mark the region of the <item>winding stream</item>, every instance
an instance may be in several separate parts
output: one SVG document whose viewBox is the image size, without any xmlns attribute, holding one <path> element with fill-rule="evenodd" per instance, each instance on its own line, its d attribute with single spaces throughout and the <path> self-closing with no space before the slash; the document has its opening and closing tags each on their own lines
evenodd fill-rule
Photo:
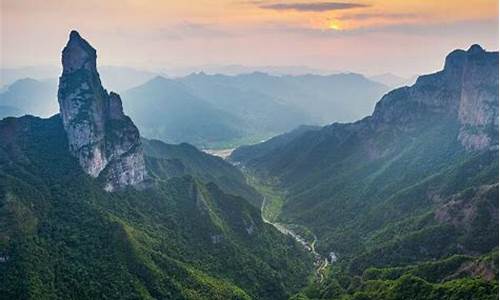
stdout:
<svg viewBox="0 0 500 300">
<path fill-rule="evenodd" d="M 304 238 L 289 228 L 288 229 L 286 224 L 272 222 L 269 220 L 267 220 L 264 214 L 264 208 L 266 204 L 266 197 L 264 197 L 261 207 L 261 217 L 264 222 L 272 225 L 279 231 L 283 234 L 292 236 L 295 240 L 301 244 L 307 251 L 311 253 L 314 258 L 315 272 L 321 283 L 324 278 L 323 270 L 325 270 L 329 263 L 328 259 L 323 257 L 316 251 L 315 246 L 317 242 L 317 237 L 313 234 L 314 239 L 312 243 L 308 243 Z"/>
</svg>

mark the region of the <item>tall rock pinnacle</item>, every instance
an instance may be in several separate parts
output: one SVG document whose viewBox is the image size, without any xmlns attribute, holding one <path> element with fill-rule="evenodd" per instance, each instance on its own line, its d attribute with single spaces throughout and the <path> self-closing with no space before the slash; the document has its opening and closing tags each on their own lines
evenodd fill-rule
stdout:
<svg viewBox="0 0 500 300">
<path fill-rule="evenodd" d="M 108 93 L 102 86 L 96 67 L 96 50 L 75 31 L 72 31 L 67 44 L 62 53 L 63 71 L 59 81 L 58 99 L 63 123 L 68 139 L 70 151 L 78 160 L 84 171 L 91 176 L 103 178 L 105 182 L 105 190 L 112 191 L 130 185 L 136 185 L 144 181 L 146 174 L 142 147 L 138 130 L 129 117 L 123 113 L 122 103 L 119 95 L 112 92 Z"/>
</svg>

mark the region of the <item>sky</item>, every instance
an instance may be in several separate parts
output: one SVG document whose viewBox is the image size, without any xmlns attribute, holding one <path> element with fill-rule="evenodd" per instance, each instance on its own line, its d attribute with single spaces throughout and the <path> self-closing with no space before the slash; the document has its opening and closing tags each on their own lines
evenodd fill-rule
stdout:
<svg viewBox="0 0 500 300">
<path fill-rule="evenodd" d="M 306 66 L 314 69 L 358 72 L 371 75 L 389 72 L 403 76 L 433 72 L 441 68 L 446 54 L 457 48 L 467 48 L 475 42 L 490 50 L 498 50 L 498 0 L 342 0 L 338 1 L 224 0 L 81 0 L 0 0 L 1 38 L 0 50 L 1 66 L 5 68 L 40 65 L 59 65 L 61 50 L 67 40 L 70 30 L 75 29 L 98 50 L 98 64 L 126 66 L 156 71 L 210 65 L 282 66 Z"/>
</svg>

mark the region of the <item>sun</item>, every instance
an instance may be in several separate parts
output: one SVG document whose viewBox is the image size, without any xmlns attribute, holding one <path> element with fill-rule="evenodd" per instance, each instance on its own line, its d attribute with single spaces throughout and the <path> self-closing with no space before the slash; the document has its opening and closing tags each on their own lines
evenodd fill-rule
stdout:
<svg viewBox="0 0 500 300">
<path fill-rule="evenodd" d="M 338 31 L 342 30 L 341 26 L 340 25 L 337 21 L 330 21 L 328 25 L 328 28 L 332 30 Z"/>
</svg>

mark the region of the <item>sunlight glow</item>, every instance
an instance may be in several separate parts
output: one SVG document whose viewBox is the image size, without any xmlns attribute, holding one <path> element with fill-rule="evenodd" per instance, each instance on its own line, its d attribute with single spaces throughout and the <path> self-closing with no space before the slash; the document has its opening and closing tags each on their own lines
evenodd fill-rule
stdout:
<svg viewBox="0 0 500 300">
<path fill-rule="evenodd" d="M 342 28 L 338 22 L 336 21 L 332 21 L 328 24 L 328 28 L 332 30 L 338 31 L 342 30 Z"/>
</svg>

